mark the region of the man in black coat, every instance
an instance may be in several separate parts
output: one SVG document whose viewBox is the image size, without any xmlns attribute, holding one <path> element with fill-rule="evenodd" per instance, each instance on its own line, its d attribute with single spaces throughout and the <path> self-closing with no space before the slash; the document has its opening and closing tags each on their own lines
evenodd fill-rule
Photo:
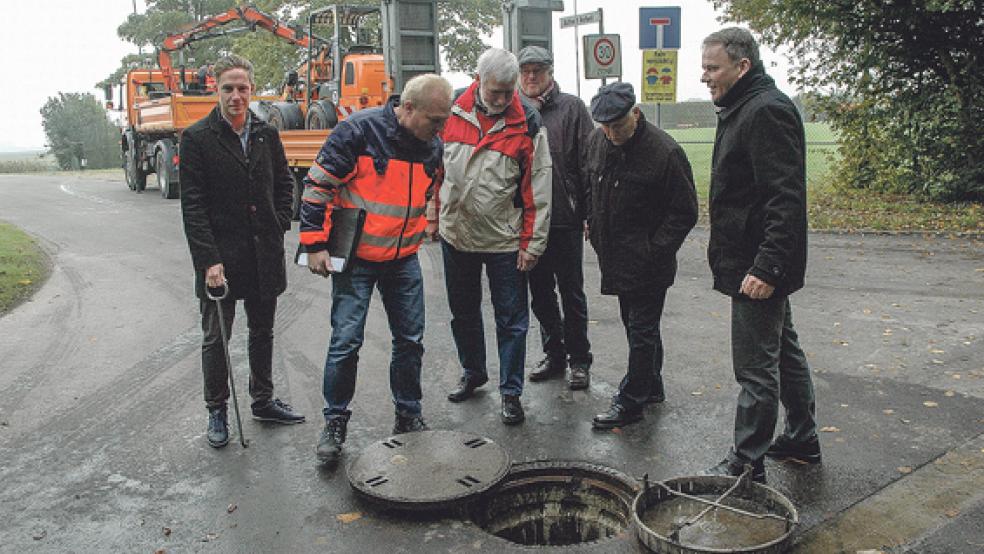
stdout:
<svg viewBox="0 0 984 554">
<path fill-rule="evenodd" d="M 598 256 L 602 294 L 616 295 L 629 344 L 628 368 L 608 411 L 594 417 L 593 428 L 608 429 L 640 421 L 645 403 L 664 401 L 665 396 L 662 378 L 663 350 L 660 331 L 660 321 L 667 290 L 673 284 L 677 267 L 676 254 L 698 217 L 698 206 L 691 167 L 684 151 L 668 134 L 646 121 L 635 101 L 632 86 L 626 82 L 602 86 L 591 102 L 592 118 L 602 125 L 589 136 L 587 159 L 590 185 L 588 224 L 590 241 Z"/>
<path fill-rule="evenodd" d="M 734 448 L 721 463 L 707 471 L 711 474 L 739 475 L 751 464 L 753 479 L 765 483 L 763 456 L 793 458 L 810 463 L 820 462 L 820 450 L 816 432 L 815 397 L 809 367 L 793 326 L 788 295 L 803 287 L 807 253 L 807 235 L 804 126 L 798 112 L 788 97 L 779 91 L 764 70 L 754 38 L 745 28 L 727 28 L 712 34 L 703 41 L 702 80 L 708 85 L 714 104 L 719 108 L 709 198 L 711 231 L 707 253 L 716 289 L 732 298 L 732 353 L 734 374 L 741 387 L 735 419 Z M 786 430 L 772 443 L 780 399 L 786 410 Z"/>
<path fill-rule="evenodd" d="M 583 102 L 576 96 L 561 92 L 553 76 L 553 59 L 551 53 L 543 47 L 532 45 L 522 49 L 518 56 L 521 72 L 520 84 L 523 94 L 541 113 L 543 124 L 547 129 L 553 166 L 550 226 L 546 249 L 529 276 L 532 310 L 540 325 L 541 342 L 545 356 L 529 374 L 530 381 L 541 381 L 556 376 L 563 376 L 569 360 L 571 370 L 568 383 L 571 390 L 587 389 L 592 358 L 587 332 L 587 300 L 584 292 L 583 263 L 583 237 L 587 180 L 583 168 L 587 139 L 594 126 Z M 562 302 L 558 306 L 557 291 Z"/>
<path fill-rule="evenodd" d="M 301 423 L 305 419 L 273 395 L 272 368 L 273 328 L 277 297 L 287 288 L 283 238 L 290 226 L 293 182 L 277 130 L 252 114 L 248 107 L 254 87 L 252 63 L 239 56 L 229 55 L 215 63 L 219 102 L 210 114 L 184 131 L 180 142 L 183 223 L 196 274 L 196 294 L 200 300 L 203 334 L 202 356 L 205 401 L 209 414 L 207 437 L 209 444 L 218 449 L 229 442 L 226 403 L 230 394 L 217 305 L 206 297 L 206 286 L 218 297 L 224 284 L 228 284 L 228 294 L 221 304 L 227 334 L 231 331 L 237 300 L 243 299 L 248 323 L 249 389 L 254 419 L 284 423 Z"/>
</svg>

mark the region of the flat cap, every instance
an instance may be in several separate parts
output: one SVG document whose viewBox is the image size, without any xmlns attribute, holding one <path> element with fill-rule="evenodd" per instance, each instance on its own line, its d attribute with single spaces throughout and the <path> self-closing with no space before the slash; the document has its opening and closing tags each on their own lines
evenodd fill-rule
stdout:
<svg viewBox="0 0 984 554">
<path fill-rule="evenodd" d="M 632 108 L 636 102 L 633 88 L 631 84 L 624 82 L 617 82 L 600 87 L 590 104 L 592 118 L 597 122 L 605 124 L 615 121 L 625 116 Z"/>
<path fill-rule="evenodd" d="M 553 57 L 549 50 L 539 46 L 533 45 L 524 47 L 519 53 L 518 58 L 518 64 L 521 66 L 525 64 L 542 64 L 552 66 L 553 64 Z"/>
</svg>

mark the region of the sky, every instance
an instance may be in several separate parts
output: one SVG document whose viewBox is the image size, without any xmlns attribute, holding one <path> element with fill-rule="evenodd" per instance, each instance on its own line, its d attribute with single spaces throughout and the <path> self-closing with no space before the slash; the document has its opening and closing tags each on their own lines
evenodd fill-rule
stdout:
<svg viewBox="0 0 984 554">
<path fill-rule="evenodd" d="M 91 92 L 102 102 L 102 93 L 94 85 L 114 71 L 125 54 L 137 52 L 137 47 L 120 39 L 116 33 L 117 28 L 133 10 L 134 0 L 34 0 L 30 2 L 20 1 L 5 2 L 4 18 L 13 24 L 7 26 L 0 56 L 0 152 L 42 148 L 46 143 L 41 123 L 40 109 L 48 99 L 62 92 Z M 708 99 L 706 87 L 700 83 L 700 42 L 704 37 L 722 26 L 709 0 L 577 0 L 577 11 L 583 13 L 603 8 L 606 33 L 618 33 L 621 39 L 623 80 L 632 83 L 639 94 L 642 55 L 638 47 L 639 7 L 662 6 L 681 6 L 681 47 L 679 54 L 677 100 Z M 575 33 L 573 28 L 560 29 L 559 18 L 574 13 L 574 0 L 564 0 L 565 11 L 554 13 L 555 77 L 562 90 L 573 94 L 577 88 L 574 55 Z M 789 94 L 796 93 L 788 86 L 785 57 L 763 48 L 762 57 L 780 88 Z M 600 80 L 586 80 L 581 77 L 580 95 L 587 103 L 600 85 Z M 465 74 L 448 74 L 454 86 L 463 86 L 471 80 Z M 597 23 L 579 27 L 578 35 L 598 33 Z M 502 47 L 502 32 L 497 32 L 486 42 L 491 46 Z M 138 11 L 145 9 L 143 0 L 135 0 Z"/>
</svg>

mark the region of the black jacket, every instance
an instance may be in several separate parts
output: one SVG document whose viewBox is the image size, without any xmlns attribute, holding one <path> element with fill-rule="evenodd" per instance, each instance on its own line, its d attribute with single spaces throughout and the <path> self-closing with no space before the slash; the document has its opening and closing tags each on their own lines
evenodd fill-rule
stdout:
<svg viewBox="0 0 984 554">
<path fill-rule="evenodd" d="M 614 146 L 599 127 L 589 137 L 587 158 L 590 178 L 589 215 L 590 241 L 598 256 L 601 275 L 601 293 L 606 294 L 623 294 L 656 287 L 667 288 L 673 284 L 677 267 L 676 254 L 698 217 L 698 206 L 691 167 L 684 151 L 668 134 L 651 124 L 640 114 L 636 132 L 624 145 Z"/>
<path fill-rule="evenodd" d="M 578 97 L 560 92 L 559 85 L 555 84 L 553 90 L 547 94 L 540 109 L 543 124 L 547 130 L 553 168 L 550 228 L 581 229 L 585 220 L 586 210 L 585 206 L 587 185 L 584 164 L 587 139 L 594 127 L 591 117 L 582 101 Z"/>
<path fill-rule="evenodd" d="M 239 138 L 224 119 L 216 106 L 210 114 L 183 131 L 180 145 L 180 180 L 182 187 L 181 202 L 184 227 L 196 275 L 196 295 L 204 299 L 204 272 L 212 265 L 222 262 L 232 297 L 262 296 L 267 297 L 279 295 L 287 288 L 284 249 L 284 232 L 290 228 L 293 182 L 277 130 L 251 113 L 248 143 L 249 156 L 244 155 Z"/>
<path fill-rule="evenodd" d="M 718 102 L 720 108 L 713 156 L 709 203 L 711 229 L 708 250 L 708 258 L 716 290 L 731 296 L 738 296 L 741 283 L 747 273 L 776 286 L 775 295 L 787 295 L 803 287 L 807 255 L 807 234 L 804 127 L 796 108 L 789 98 L 777 89 L 760 64 L 756 64 Z"/>
</svg>

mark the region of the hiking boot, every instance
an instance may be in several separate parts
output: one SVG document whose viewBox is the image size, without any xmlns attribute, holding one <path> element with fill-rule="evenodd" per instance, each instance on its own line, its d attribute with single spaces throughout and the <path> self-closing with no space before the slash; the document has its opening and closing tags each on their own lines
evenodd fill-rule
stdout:
<svg viewBox="0 0 984 554">
<path fill-rule="evenodd" d="M 630 411 L 617 402 L 613 402 L 607 411 L 594 417 L 592 421 L 592 425 L 594 429 L 610 429 L 627 425 L 637 422 L 643 419 L 642 410 Z"/>
<path fill-rule="evenodd" d="M 503 423 L 507 425 L 512 425 L 520 423 L 525 419 L 524 411 L 519 399 L 520 397 L 516 395 L 503 395 L 500 416 Z"/>
<path fill-rule="evenodd" d="M 569 390 L 583 390 L 589 387 L 590 382 L 589 365 L 585 363 L 571 363 L 570 375 L 568 381 Z"/>
<path fill-rule="evenodd" d="M 226 445 L 229 441 L 229 436 L 226 405 L 222 405 L 221 407 L 209 409 L 208 425 L 207 432 L 207 440 L 210 446 L 214 448 L 220 448 Z"/>
<path fill-rule="evenodd" d="M 278 399 L 273 399 L 252 406 L 252 416 L 254 420 L 274 422 L 282 424 L 295 424 L 305 422 L 305 416 L 295 413 L 290 405 L 285 403 Z"/>
<path fill-rule="evenodd" d="M 718 464 L 702 472 L 703 475 L 716 476 L 730 476 L 739 477 L 744 473 L 746 465 L 751 466 L 751 479 L 755 482 L 766 484 L 766 476 L 763 457 L 753 461 L 744 460 L 732 451 L 727 457 Z"/>
<path fill-rule="evenodd" d="M 530 371 L 528 379 L 532 382 L 537 382 L 547 380 L 564 374 L 566 367 L 566 361 L 562 358 L 557 359 L 548 355 L 536 364 L 536 368 Z"/>
<path fill-rule="evenodd" d="M 821 452 L 818 438 L 814 436 L 809 440 L 803 443 L 795 443 L 782 435 L 774 440 L 766 453 L 768 457 L 781 460 L 787 460 L 791 459 L 802 463 L 813 464 L 821 463 Z"/>
<path fill-rule="evenodd" d="M 470 377 L 464 374 L 460 380 L 457 388 L 447 395 L 448 401 L 455 402 L 461 402 L 471 397 L 476 389 L 482 386 L 488 381 L 488 377 Z"/>
<path fill-rule="evenodd" d="M 429 428 L 423 419 L 421 415 L 414 415 L 408 416 L 397 413 L 395 419 L 395 423 L 393 429 L 393 434 L 398 434 L 430 430 Z"/>
<path fill-rule="evenodd" d="M 342 444 L 346 441 L 347 421 L 340 418 L 334 418 L 327 420 L 316 448 L 316 454 L 319 460 L 324 463 L 332 463 L 337 462 L 341 455 L 342 449 Z"/>
</svg>

